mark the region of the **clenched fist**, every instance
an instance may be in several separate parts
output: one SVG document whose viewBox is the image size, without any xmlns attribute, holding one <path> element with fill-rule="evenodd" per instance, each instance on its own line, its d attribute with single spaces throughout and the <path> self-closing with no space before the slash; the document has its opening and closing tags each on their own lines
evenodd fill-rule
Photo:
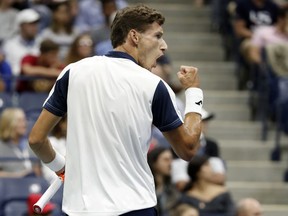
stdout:
<svg viewBox="0 0 288 216">
<path fill-rule="evenodd" d="M 184 89 L 186 89 L 190 87 L 195 87 L 199 88 L 200 85 L 198 73 L 198 68 L 197 68 L 190 66 L 181 66 L 180 69 L 181 70 L 177 73 L 178 77 L 179 80 Z"/>
</svg>

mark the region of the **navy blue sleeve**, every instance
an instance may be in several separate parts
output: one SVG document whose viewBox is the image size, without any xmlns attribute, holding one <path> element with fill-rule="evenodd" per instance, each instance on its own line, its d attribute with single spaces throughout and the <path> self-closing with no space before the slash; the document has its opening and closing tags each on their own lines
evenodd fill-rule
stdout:
<svg viewBox="0 0 288 216">
<path fill-rule="evenodd" d="M 61 78 L 56 81 L 55 85 L 54 90 L 50 96 L 49 97 L 47 101 L 44 105 L 43 107 L 47 110 L 55 115 L 60 116 L 62 116 L 66 114 L 67 110 L 67 95 L 68 91 L 69 75 L 69 71 L 70 73 L 69 69 Z"/>
<path fill-rule="evenodd" d="M 155 91 L 152 103 L 153 124 L 161 131 L 163 132 L 171 130 L 176 128 L 182 125 L 182 121 L 179 117 L 172 102 L 169 92 L 165 85 L 162 81 L 160 81 Z"/>
</svg>

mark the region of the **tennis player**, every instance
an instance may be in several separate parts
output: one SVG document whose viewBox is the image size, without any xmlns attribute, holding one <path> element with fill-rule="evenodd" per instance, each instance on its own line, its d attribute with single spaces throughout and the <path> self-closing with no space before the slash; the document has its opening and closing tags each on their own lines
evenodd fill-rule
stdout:
<svg viewBox="0 0 288 216">
<path fill-rule="evenodd" d="M 36 154 L 47 166 L 58 174 L 65 172 L 65 178 L 62 210 L 70 216 L 153 216 L 157 215 L 155 208 L 156 202 L 155 187 L 152 174 L 147 163 L 147 157 L 151 136 L 152 125 L 158 127 L 170 142 L 173 148 L 180 158 L 189 161 L 197 151 L 201 127 L 201 109 L 203 101 L 203 93 L 199 86 L 199 81 L 196 68 L 183 65 L 178 73 L 179 80 L 185 89 L 186 101 L 185 117 L 183 121 L 176 105 L 175 96 L 170 87 L 160 78 L 149 71 L 156 66 L 156 59 L 163 55 L 168 46 L 164 40 L 162 26 L 165 19 L 160 13 L 149 7 L 142 5 L 128 7 L 118 11 L 112 25 L 111 39 L 114 50 L 103 56 L 96 56 L 84 59 L 69 65 L 62 71 L 43 106 L 43 110 L 35 124 L 29 136 L 30 146 Z M 51 130 L 66 112 L 68 117 L 67 134 L 67 150 L 65 159 L 58 153 L 54 151 L 47 136 Z"/>
</svg>

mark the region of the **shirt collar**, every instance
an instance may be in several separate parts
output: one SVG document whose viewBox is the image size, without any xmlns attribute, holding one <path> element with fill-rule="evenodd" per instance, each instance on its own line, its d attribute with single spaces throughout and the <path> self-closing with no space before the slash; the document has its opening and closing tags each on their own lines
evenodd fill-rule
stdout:
<svg viewBox="0 0 288 216">
<path fill-rule="evenodd" d="M 136 63 L 137 64 L 138 64 L 134 58 L 130 55 L 124 52 L 118 51 L 109 51 L 105 56 L 109 57 L 120 58 L 125 58 L 130 60 Z"/>
</svg>

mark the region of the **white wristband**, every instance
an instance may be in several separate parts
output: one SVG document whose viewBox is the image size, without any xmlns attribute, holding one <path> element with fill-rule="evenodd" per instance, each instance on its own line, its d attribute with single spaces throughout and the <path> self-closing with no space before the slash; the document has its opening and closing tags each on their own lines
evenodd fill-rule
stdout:
<svg viewBox="0 0 288 216">
<path fill-rule="evenodd" d="M 45 165 L 53 171 L 56 172 L 62 169 L 63 167 L 64 169 L 65 163 L 65 157 L 60 154 L 57 152 L 56 151 L 56 155 L 55 157 L 52 161 L 48 163 L 44 163 Z"/>
<path fill-rule="evenodd" d="M 186 105 L 185 108 L 185 115 L 190 112 L 200 113 L 198 114 L 202 115 L 203 95 L 203 91 L 199 88 L 192 87 L 185 90 Z"/>
</svg>

